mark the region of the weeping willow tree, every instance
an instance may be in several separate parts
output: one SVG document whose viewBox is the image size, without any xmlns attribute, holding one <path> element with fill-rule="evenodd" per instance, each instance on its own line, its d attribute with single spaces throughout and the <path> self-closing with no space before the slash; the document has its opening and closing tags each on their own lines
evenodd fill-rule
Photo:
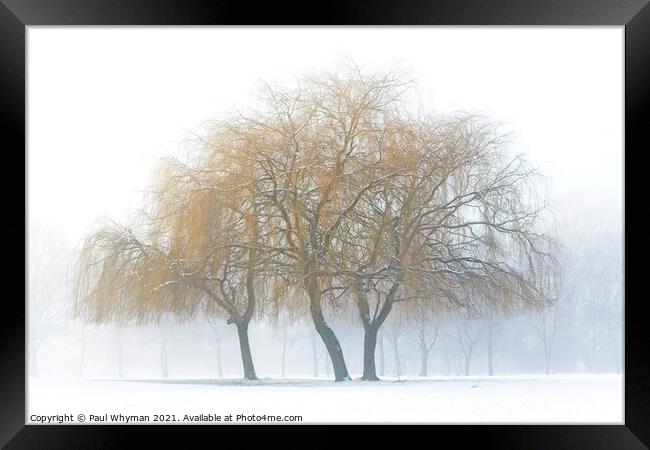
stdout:
<svg viewBox="0 0 650 450">
<path fill-rule="evenodd" d="M 412 307 L 421 315 L 423 303 L 435 309 L 439 300 L 451 301 L 450 306 L 461 309 L 469 306 L 461 293 L 477 286 L 498 294 L 488 297 L 496 308 L 535 307 L 548 303 L 550 296 L 537 281 L 541 273 L 548 274 L 555 261 L 555 248 L 550 217 L 537 192 L 538 174 L 521 155 L 510 155 L 505 137 L 499 134 L 496 125 L 485 118 L 469 115 L 458 115 L 450 118 L 430 117 L 412 117 L 402 114 L 382 127 L 380 159 L 372 166 L 374 170 L 356 173 L 358 186 L 368 186 L 357 205 L 346 217 L 333 240 L 333 251 L 330 265 L 338 296 L 347 295 L 355 306 L 364 329 L 364 380 L 376 380 L 375 353 L 378 332 L 396 303 L 408 303 L 402 309 Z"/>
<path fill-rule="evenodd" d="M 241 175 L 235 180 L 204 168 L 203 164 L 191 166 L 172 159 L 161 163 L 155 179 L 155 185 L 142 210 L 138 227 L 143 237 L 138 237 L 131 229 L 108 222 L 85 240 L 79 259 L 77 286 L 77 314 L 83 314 L 88 320 L 101 323 L 112 322 L 116 323 L 133 322 L 140 324 L 159 321 L 164 314 L 171 314 L 180 320 L 191 320 L 202 314 L 211 317 L 222 317 L 237 328 L 245 379 L 256 379 L 248 335 L 249 324 L 255 313 L 257 304 L 256 290 L 263 284 L 260 253 L 260 228 L 255 211 L 254 190 Z M 222 167 L 226 169 L 227 161 L 222 161 Z"/>
</svg>

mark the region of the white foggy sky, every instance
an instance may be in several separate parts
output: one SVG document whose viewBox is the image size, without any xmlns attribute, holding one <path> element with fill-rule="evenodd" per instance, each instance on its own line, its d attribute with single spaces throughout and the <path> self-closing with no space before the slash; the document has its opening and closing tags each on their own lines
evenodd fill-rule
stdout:
<svg viewBox="0 0 650 450">
<path fill-rule="evenodd" d="M 158 157 L 176 153 L 191 129 L 233 107 L 246 107 L 258 79 L 283 82 L 310 70 L 333 68 L 344 55 L 373 70 L 398 62 L 418 81 L 418 90 L 439 112 L 474 111 L 487 114 L 515 133 L 517 149 L 524 151 L 551 177 L 561 214 L 572 217 L 593 215 L 595 210 L 607 214 L 599 219 L 621 223 L 623 187 L 623 27 L 506 28 L 488 27 L 374 27 L 226 28 L 28 27 L 28 195 L 29 217 L 62 228 L 76 245 L 90 226 L 102 213 L 123 221 L 129 209 L 139 207 L 139 190 L 146 189 L 152 165 Z"/>
</svg>

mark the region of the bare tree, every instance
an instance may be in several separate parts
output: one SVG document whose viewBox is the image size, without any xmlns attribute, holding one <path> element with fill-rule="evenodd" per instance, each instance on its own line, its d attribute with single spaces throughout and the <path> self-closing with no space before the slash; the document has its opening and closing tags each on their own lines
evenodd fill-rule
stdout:
<svg viewBox="0 0 650 450">
<path fill-rule="evenodd" d="M 536 314 L 535 329 L 538 337 L 542 343 L 545 363 L 545 374 L 550 374 L 551 370 L 551 362 L 553 346 L 557 329 L 557 320 L 558 316 L 557 312 L 558 308 L 556 303 L 552 308 L 539 310 Z"/>
<path fill-rule="evenodd" d="M 428 362 L 430 353 L 438 338 L 440 325 L 437 321 L 432 324 L 428 321 L 420 320 L 417 326 L 418 346 L 420 353 L 420 376 L 428 376 Z M 431 336 L 427 336 L 427 331 L 431 325 L 432 331 Z"/>
<path fill-rule="evenodd" d="M 117 374 L 119 378 L 124 378 L 124 356 L 123 331 L 123 327 L 120 323 L 115 330 L 115 337 L 117 353 L 117 368 L 118 372 Z"/>
<path fill-rule="evenodd" d="M 460 348 L 464 357 L 464 375 L 469 377 L 472 358 L 477 345 L 485 333 L 485 326 L 481 321 L 465 314 L 456 318 L 453 325 L 453 331 L 451 337 Z"/>
<path fill-rule="evenodd" d="M 223 322 L 217 318 L 213 317 L 207 317 L 206 319 L 210 330 L 210 334 L 215 345 L 216 356 L 217 362 L 217 373 L 219 378 L 223 378 L 224 374 L 224 370 L 222 356 L 222 344 L 223 340 L 227 338 L 227 331 L 223 325 Z"/>
<path fill-rule="evenodd" d="M 566 279 L 559 296 L 564 310 L 568 308 L 569 304 L 573 305 L 576 314 L 574 326 L 580 331 L 587 355 L 586 362 L 590 370 L 594 372 L 602 371 L 608 365 L 618 372 L 622 366 L 621 354 L 622 346 L 623 312 L 622 303 L 623 294 L 622 247 L 620 237 L 600 224 L 584 231 L 572 248 L 565 256 L 568 265 L 562 273 Z"/>
<path fill-rule="evenodd" d="M 82 322 L 80 331 L 81 337 L 81 344 L 80 359 L 78 375 L 79 378 L 83 378 L 84 374 L 85 359 L 86 347 L 86 323 Z"/>
<path fill-rule="evenodd" d="M 305 334 L 302 328 L 295 326 L 301 323 L 285 316 L 281 320 L 281 338 L 282 342 L 281 359 L 281 377 L 284 378 L 286 373 L 286 369 L 287 351 L 297 343 L 302 340 L 310 340 L 312 349 L 312 360 L 314 373 L 314 377 L 318 375 L 318 370 L 317 366 L 318 362 L 318 357 L 315 336 L 310 333 Z"/>
<path fill-rule="evenodd" d="M 508 316 L 507 315 L 514 310 L 510 306 L 499 301 L 499 296 L 503 294 L 498 290 L 494 289 L 489 285 L 483 285 L 481 289 L 474 290 L 474 295 L 479 298 L 474 308 L 474 316 L 483 322 L 486 336 L 487 357 L 488 367 L 488 376 L 494 376 L 494 360 L 495 358 L 496 340 L 499 330 L 499 318 Z"/>
<path fill-rule="evenodd" d="M 538 309 L 535 316 L 535 330 L 543 346 L 545 362 L 545 373 L 550 375 L 551 367 L 551 362 L 553 347 L 558 327 L 558 311 L 560 306 L 559 295 L 561 291 L 561 272 L 559 265 L 554 268 L 546 271 L 540 276 L 546 292 L 554 297 L 552 305 L 546 305 Z"/>
<path fill-rule="evenodd" d="M 50 343 L 53 338 L 66 332 L 67 320 L 71 303 L 71 293 L 67 289 L 69 282 L 69 272 L 67 262 L 71 253 L 68 248 L 65 238 L 59 231 L 34 221 L 29 227 L 28 252 L 28 275 L 27 279 L 28 287 L 26 303 L 28 323 L 28 340 L 29 372 L 32 377 L 39 377 L 38 352 Z"/>
<path fill-rule="evenodd" d="M 399 343 L 400 338 L 406 333 L 407 329 L 404 325 L 404 319 L 398 315 L 394 315 L 390 321 L 387 331 L 387 336 L 392 346 L 393 354 L 394 368 L 395 374 L 399 379 L 403 373 L 402 360 L 400 356 Z"/>
</svg>

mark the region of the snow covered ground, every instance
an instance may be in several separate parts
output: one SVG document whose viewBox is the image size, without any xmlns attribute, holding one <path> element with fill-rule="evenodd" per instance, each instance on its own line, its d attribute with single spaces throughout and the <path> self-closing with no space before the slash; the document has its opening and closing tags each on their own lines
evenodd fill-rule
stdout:
<svg viewBox="0 0 650 450">
<path fill-rule="evenodd" d="M 155 414 L 172 415 L 178 424 L 187 424 L 185 416 L 199 416 L 200 423 L 214 423 L 214 417 L 232 415 L 233 423 L 251 422 L 237 419 L 237 415 L 267 416 L 267 420 L 258 423 L 269 423 L 268 416 L 303 416 L 301 423 L 599 423 L 623 424 L 623 379 L 621 375 L 533 375 L 478 377 L 407 377 L 400 380 L 388 379 L 373 383 L 358 381 L 336 383 L 330 380 L 310 378 L 292 379 L 266 379 L 254 382 L 229 379 L 178 379 L 156 380 L 135 379 L 111 380 L 29 380 L 27 423 L 36 423 L 35 416 L 72 414 L 72 423 L 78 423 L 78 414 L 84 414 L 86 423 L 124 423 L 125 418 L 111 419 L 111 415 L 140 416 L 146 422 L 153 422 Z M 107 417 L 90 422 L 90 415 Z"/>
</svg>

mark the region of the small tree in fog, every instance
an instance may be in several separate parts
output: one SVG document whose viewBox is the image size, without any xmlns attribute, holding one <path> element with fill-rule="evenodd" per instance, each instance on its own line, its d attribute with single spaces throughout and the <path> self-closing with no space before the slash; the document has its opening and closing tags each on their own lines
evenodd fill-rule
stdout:
<svg viewBox="0 0 650 450">
<path fill-rule="evenodd" d="M 561 289 L 560 269 L 558 267 L 551 269 L 540 275 L 546 291 L 554 296 L 553 303 L 548 306 L 540 308 L 535 311 L 535 319 L 534 324 L 537 335 L 542 344 L 544 353 L 545 367 L 545 373 L 550 375 L 552 353 L 558 327 L 558 312 L 560 304 L 558 300 Z"/>
<path fill-rule="evenodd" d="M 403 374 L 402 367 L 402 361 L 399 343 L 400 343 L 400 339 L 407 331 L 405 324 L 405 320 L 399 315 L 393 315 L 389 321 L 386 331 L 386 336 L 391 344 L 394 366 L 394 373 L 399 378 Z"/>
<path fill-rule="evenodd" d="M 67 257 L 70 253 L 63 236 L 55 230 L 34 222 L 30 226 L 27 245 L 28 249 L 27 299 L 29 374 L 34 377 L 39 377 L 38 360 L 38 352 L 53 339 L 65 331 L 69 315 L 71 303 L 71 293 L 67 287 L 69 283 L 69 268 L 67 264 Z"/>
<path fill-rule="evenodd" d="M 464 358 L 464 375 L 469 377 L 472 359 L 478 344 L 482 338 L 485 332 L 485 325 L 479 320 L 474 319 L 469 316 L 463 315 L 459 315 L 454 321 L 451 337 L 459 347 Z"/>
<path fill-rule="evenodd" d="M 437 342 L 440 330 L 440 323 L 438 318 L 433 320 L 429 317 L 423 316 L 416 321 L 417 344 L 420 355 L 420 369 L 419 376 L 428 376 L 428 363 L 430 354 L 432 349 Z"/>
</svg>

